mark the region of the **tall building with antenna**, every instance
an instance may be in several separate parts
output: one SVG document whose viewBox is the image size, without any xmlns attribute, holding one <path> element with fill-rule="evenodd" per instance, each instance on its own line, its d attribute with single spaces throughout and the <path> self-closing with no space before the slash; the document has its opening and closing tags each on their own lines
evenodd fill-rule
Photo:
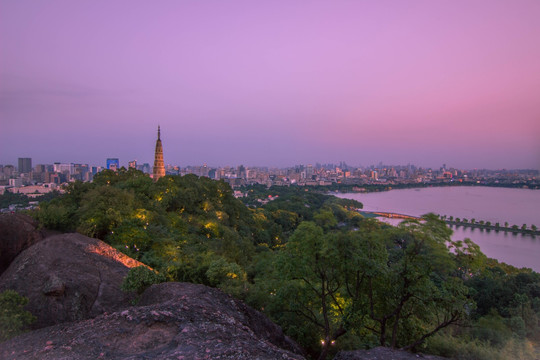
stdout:
<svg viewBox="0 0 540 360">
<path fill-rule="evenodd" d="M 162 143 L 160 137 L 160 127 L 158 124 L 158 137 L 156 142 L 155 151 L 155 157 L 153 171 L 153 180 L 156 181 L 160 178 L 164 176 L 165 176 L 165 170 L 163 158 L 163 150 Z"/>
</svg>

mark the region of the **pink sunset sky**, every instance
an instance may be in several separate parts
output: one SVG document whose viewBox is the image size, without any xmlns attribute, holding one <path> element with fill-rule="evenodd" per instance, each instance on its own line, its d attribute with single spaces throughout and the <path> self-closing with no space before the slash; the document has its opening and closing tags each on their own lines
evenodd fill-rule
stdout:
<svg viewBox="0 0 540 360">
<path fill-rule="evenodd" d="M 16 164 L 18 157 L 33 157 L 33 163 L 76 162 L 104 165 L 106 157 L 118 157 L 122 166 L 131 160 L 152 163 L 157 127 L 160 123 L 166 163 L 183 166 L 200 164 L 281 166 L 345 161 L 351 165 L 402 164 L 437 167 L 443 164 L 460 168 L 540 168 L 540 0 L 414 1 L 234 1 L 177 0 L 143 1 L 56 1 L 0 0 L 0 164 Z"/>
</svg>

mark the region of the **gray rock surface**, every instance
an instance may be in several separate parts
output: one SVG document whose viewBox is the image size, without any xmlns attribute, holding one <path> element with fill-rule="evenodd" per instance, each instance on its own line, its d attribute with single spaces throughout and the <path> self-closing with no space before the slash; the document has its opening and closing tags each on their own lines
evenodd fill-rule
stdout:
<svg viewBox="0 0 540 360">
<path fill-rule="evenodd" d="M 131 267 L 143 264 L 119 252 L 104 242 L 75 233 L 52 236 L 38 242 L 20 253 L 0 277 L 0 292 L 10 288 L 29 298 L 29 303 L 25 308 L 38 318 L 32 328 L 39 328 L 65 322 L 91 318 L 106 312 L 112 312 L 129 305 L 129 298 L 121 289 L 121 283 Z"/>
<path fill-rule="evenodd" d="M 143 295 L 139 306 L 132 307 L 110 314 L 104 314 L 93 319 L 58 325 L 26 333 L 0 345 L 0 358 L 7 359 L 190 359 L 303 359 L 300 348 L 292 341 L 284 336 L 280 328 L 261 314 L 218 290 L 199 285 L 183 283 L 166 283 L 152 286 Z"/>
<path fill-rule="evenodd" d="M 44 232 L 37 229 L 38 225 L 36 221 L 27 215 L 17 214 L 0 214 L 0 274 L 2 274 L 9 266 L 14 259 L 25 249 L 42 240 L 45 236 Z"/>
<path fill-rule="evenodd" d="M 304 351 L 293 341 L 284 335 L 280 327 L 272 322 L 263 314 L 246 305 L 242 302 L 231 297 L 219 290 L 202 285 L 186 283 L 163 283 L 157 285 L 153 285 L 144 292 L 139 303 L 140 306 L 170 303 L 177 306 L 181 305 L 183 309 L 198 315 L 197 319 L 205 323 L 217 316 L 222 318 L 226 322 L 232 324 L 235 329 L 242 328 L 252 336 L 263 339 L 283 349 L 299 354 Z M 205 340 L 203 336 L 200 340 Z"/>
</svg>

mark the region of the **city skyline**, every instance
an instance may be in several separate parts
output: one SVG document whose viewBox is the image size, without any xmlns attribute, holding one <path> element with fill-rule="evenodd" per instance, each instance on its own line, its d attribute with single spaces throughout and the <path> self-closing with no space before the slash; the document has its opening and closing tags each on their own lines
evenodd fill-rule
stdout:
<svg viewBox="0 0 540 360">
<path fill-rule="evenodd" d="M 439 168 L 442 164 L 463 169 L 540 169 L 540 109 L 537 98 L 540 93 L 540 1 L 416 2 L 312 2 L 308 3 L 244 2 L 127 2 L 101 3 L 58 1 L 42 2 L 15 2 L 0 0 L 0 164 L 17 164 L 17 158 L 32 158 L 34 164 L 58 162 L 104 165 L 106 158 L 119 158 L 122 167 L 132 160 L 153 163 L 156 126 L 161 125 L 165 164 L 185 166 L 201 164 L 288 167 L 298 164 L 337 163 L 366 166 L 379 163 Z"/>
<path fill-rule="evenodd" d="M 281 170 L 310 167 L 322 169 L 323 168 L 344 169 L 381 169 L 404 168 L 411 167 L 415 169 L 432 170 L 449 169 L 463 171 L 467 172 L 480 170 L 485 171 L 539 171 L 538 169 L 532 168 L 489 168 L 485 167 L 471 168 L 461 168 L 444 162 L 440 164 L 432 166 L 426 166 L 414 163 L 385 163 L 381 161 L 363 164 L 351 163 L 342 160 L 338 161 L 323 162 L 321 161 L 291 163 L 290 165 L 276 166 L 271 166 L 264 164 L 230 163 L 217 164 L 199 163 L 177 164 L 164 162 L 164 166 L 166 170 L 176 168 L 180 169 L 201 168 L 205 167 L 209 169 L 224 169 L 228 168 L 235 169 L 242 167 L 249 169 L 258 169 Z M 141 161 L 134 159 L 106 158 L 95 163 L 79 161 L 51 161 L 37 162 L 31 157 L 19 158 L 16 161 L 0 163 L 0 166 L 10 166 L 15 168 L 19 172 L 21 161 L 28 159 L 33 164 L 32 168 L 38 166 L 69 165 L 94 167 L 100 170 L 112 170 L 116 171 L 122 168 L 139 167 L 143 166 L 148 169 L 149 175 L 154 166 L 150 163 Z M 109 166 L 112 162 L 116 163 L 113 167 Z"/>
</svg>

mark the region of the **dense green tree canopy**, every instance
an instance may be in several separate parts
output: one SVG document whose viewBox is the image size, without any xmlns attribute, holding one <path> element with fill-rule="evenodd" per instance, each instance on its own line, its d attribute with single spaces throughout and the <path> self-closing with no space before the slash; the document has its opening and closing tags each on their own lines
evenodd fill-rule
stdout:
<svg viewBox="0 0 540 360">
<path fill-rule="evenodd" d="M 316 188 L 255 186 L 246 190 L 248 197 L 238 201 L 227 183 L 194 176 L 165 176 L 154 183 L 147 175 L 133 169 L 117 171 L 104 171 L 96 176 L 93 183 L 76 182 L 69 185 L 65 195 L 41 204 L 36 216 L 44 227 L 65 231 L 77 231 L 100 239 L 151 267 L 159 274 L 159 280 L 186 281 L 217 287 L 267 313 L 314 358 L 326 359 L 339 349 L 354 349 L 379 345 L 438 353 L 453 352 L 456 357 L 478 359 L 500 357 L 508 347 L 522 346 L 523 359 L 527 358 L 529 339 L 538 341 L 540 306 L 540 275 L 529 270 L 514 268 L 486 258 L 471 240 L 450 241 L 451 230 L 436 215 L 425 215 L 421 221 L 406 221 L 395 227 L 362 216 L 355 210 L 362 208 L 362 204 L 352 200 L 341 199 L 322 193 Z M 145 270 L 132 276 L 137 286 L 157 281 L 156 275 Z"/>
</svg>

